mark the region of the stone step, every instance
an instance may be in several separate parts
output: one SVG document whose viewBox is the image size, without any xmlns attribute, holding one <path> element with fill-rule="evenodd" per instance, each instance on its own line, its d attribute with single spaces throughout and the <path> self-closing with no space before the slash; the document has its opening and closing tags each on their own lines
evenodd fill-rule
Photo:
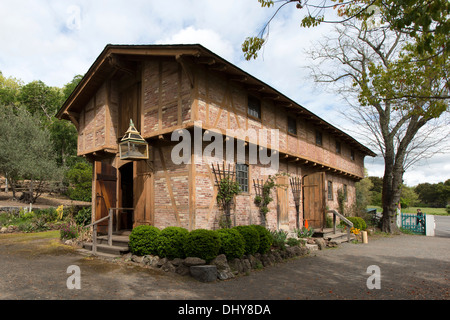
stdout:
<svg viewBox="0 0 450 320">
<path fill-rule="evenodd" d="M 98 243 L 97 246 L 97 252 L 101 253 L 105 253 L 114 255 L 119 256 L 128 252 L 129 252 L 129 247 L 120 246 L 114 245 L 110 246 L 107 244 L 102 244 Z M 91 251 L 92 253 L 92 248 L 93 244 L 91 242 L 87 242 L 83 244 L 83 248 Z"/>
</svg>

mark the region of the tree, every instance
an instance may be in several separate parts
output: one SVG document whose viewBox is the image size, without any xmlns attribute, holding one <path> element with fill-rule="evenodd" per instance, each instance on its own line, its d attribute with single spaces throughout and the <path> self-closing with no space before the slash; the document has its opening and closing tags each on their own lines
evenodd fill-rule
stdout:
<svg viewBox="0 0 450 320">
<path fill-rule="evenodd" d="M 21 178 L 30 180 L 29 189 L 30 200 L 33 204 L 41 194 L 44 181 L 57 180 L 61 179 L 61 172 L 57 166 L 48 132 L 40 127 L 39 122 L 36 117 L 31 115 L 25 108 L 15 107 L 5 107 L 0 105 L 0 113 L 2 116 L 0 119 L 0 172 L 6 175 L 11 183 L 14 198 L 16 197 L 15 192 L 15 182 Z"/>
<path fill-rule="evenodd" d="M 283 0 L 279 1 L 267 0 L 258 0 L 262 7 L 274 7 L 276 2 L 278 6 L 275 12 L 265 25 L 257 36 L 247 37 L 242 46 L 243 51 L 247 60 L 257 57 L 259 51 L 267 41 L 270 23 L 284 6 L 295 3 L 297 9 L 306 13 L 300 24 L 303 27 L 313 27 L 323 23 L 341 24 L 350 21 L 358 20 L 363 21 L 366 28 L 375 25 L 386 25 L 392 30 L 409 35 L 418 44 L 417 49 L 420 54 L 426 52 L 436 54 L 433 48 L 433 42 L 442 48 L 437 54 L 448 54 L 450 47 L 450 41 L 447 36 L 450 31 L 450 19 L 449 21 L 450 3 L 446 0 L 430 0 L 426 1 L 420 0 L 334 0 L 327 1 L 319 0 Z"/>
<path fill-rule="evenodd" d="M 311 67 L 315 81 L 333 85 L 335 90 L 342 95 L 350 107 L 344 112 L 357 127 L 360 134 L 370 138 L 367 143 L 379 150 L 384 159 L 385 169 L 383 178 L 382 199 L 383 212 L 382 229 L 386 232 L 394 232 L 398 229 L 395 224 L 395 209 L 400 200 L 404 172 L 417 161 L 434 154 L 439 143 L 449 136 L 448 127 L 439 117 L 448 110 L 448 99 L 429 99 L 430 96 L 445 96 L 447 89 L 447 79 L 450 69 L 447 59 L 422 59 L 423 55 L 418 54 L 415 49 L 416 43 L 400 32 L 392 31 L 387 27 L 374 28 L 369 31 L 360 21 L 345 22 L 336 28 L 335 36 L 325 38 L 310 54 L 315 63 Z"/>
</svg>

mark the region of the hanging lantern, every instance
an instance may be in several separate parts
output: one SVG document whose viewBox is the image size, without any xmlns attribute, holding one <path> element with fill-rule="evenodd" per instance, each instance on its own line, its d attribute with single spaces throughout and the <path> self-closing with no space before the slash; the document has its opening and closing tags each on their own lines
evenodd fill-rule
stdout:
<svg viewBox="0 0 450 320">
<path fill-rule="evenodd" d="M 121 140 L 119 144 L 120 158 L 122 160 L 134 160 L 149 159 L 148 144 L 142 137 L 135 127 L 132 120 L 130 118 L 130 126 Z"/>
</svg>

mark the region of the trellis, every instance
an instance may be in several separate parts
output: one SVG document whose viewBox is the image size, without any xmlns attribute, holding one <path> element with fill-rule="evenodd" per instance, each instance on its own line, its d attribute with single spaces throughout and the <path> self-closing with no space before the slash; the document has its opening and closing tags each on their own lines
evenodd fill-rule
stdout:
<svg viewBox="0 0 450 320">
<path fill-rule="evenodd" d="M 221 167 L 220 163 L 216 163 L 216 167 L 212 162 L 211 167 L 215 178 L 216 184 L 220 189 L 221 182 L 225 179 L 232 183 L 236 181 L 236 173 L 233 166 L 230 164 L 226 165 L 224 160 Z M 227 226 L 231 226 L 231 207 L 232 201 L 228 201 L 223 198 L 220 203 L 225 214 L 225 221 Z"/>
<path fill-rule="evenodd" d="M 301 178 L 297 177 L 294 177 L 289 179 L 291 187 L 292 193 L 293 191 L 293 196 L 296 209 L 296 223 L 298 230 L 300 227 L 299 217 L 300 213 L 300 209 L 301 189 Z"/>
<path fill-rule="evenodd" d="M 265 181 L 262 179 L 253 179 L 253 183 L 256 197 L 261 197 L 259 198 L 263 199 L 263 192 Z M 261 208 L 260 206 L 261 225 L 265 226 L 265 215 L 261 212 Z"/>
</svg>

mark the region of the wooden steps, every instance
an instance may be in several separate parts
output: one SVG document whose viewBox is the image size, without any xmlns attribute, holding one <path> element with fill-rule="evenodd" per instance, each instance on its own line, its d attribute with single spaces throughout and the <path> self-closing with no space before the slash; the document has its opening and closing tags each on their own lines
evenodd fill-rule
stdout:
<svg viewBox="0 0 450 320">
<path fill-rule="evenodd" d="M 106 235 L 98 236 L 97 239 L 97 254 L 100 255 L 104 254 L 112 256 L 116 256 L 116 257 L 129 252 L 128 241 L 129 243 L 129 235 L 125 233 L 121 233 L 117 234 L 112 234 L 112 244 L 110 247 L 108 244 L 108 240 Z M 93 243 L 91 242 L 87 242 L 83 243 L 83 249 L 84 249 L 92 253 L 92 249 Z"/>
<path fill-rule="evenodd" d="M 336 242 L 338 244 L 345 242 L 348 242 L 348 237 L 347 232 L 342 232 L 340 228 L 336 228 L 336 233 L 333 232 L 333 228 L 325 228 L 322 230 L 318 230 L 314 232 L 313 237 L 316 238 L 323 238 L 324 240 Z M 350 241 L 354 239 L 355 239 L 355 235 L 351 233 L 350 234 Z"/>
</svg>

